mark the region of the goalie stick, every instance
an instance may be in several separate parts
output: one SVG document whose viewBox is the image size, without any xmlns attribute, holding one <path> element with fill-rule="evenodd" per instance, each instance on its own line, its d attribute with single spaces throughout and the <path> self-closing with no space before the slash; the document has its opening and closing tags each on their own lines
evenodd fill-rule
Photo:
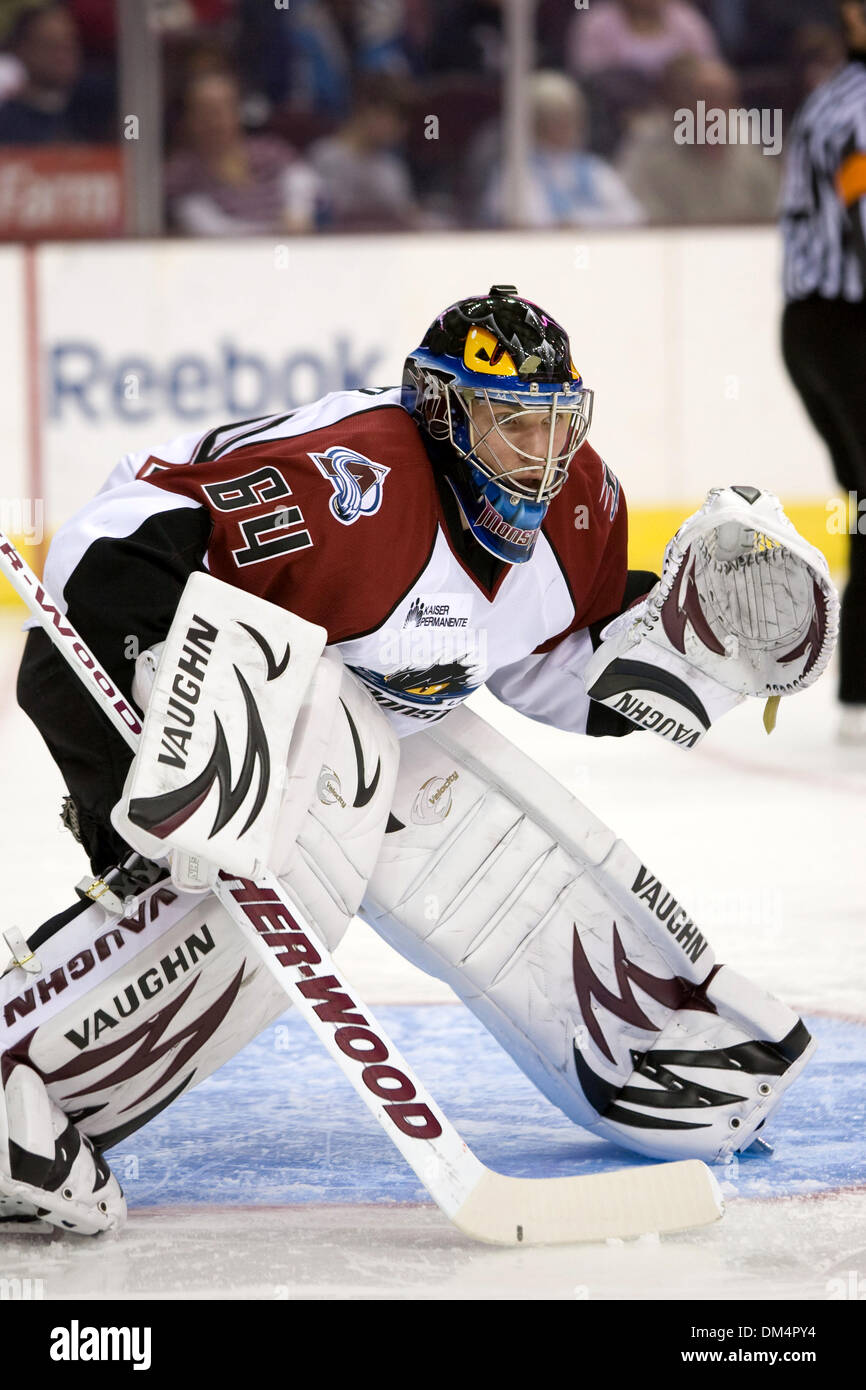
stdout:
<svg viewBox="0 0 866 1390">
<path fill-rule="evenodd" d="M 503 1245 L 573 1243 L 679 1231 L 715 1222 L 723 1213 L 721 1194 L 710 1169 L 701 1160 L 686 1160 L 628 1168 L 609 1173 L 548 1179 L 511 1178 L 489 1169 L 473 1154 L 334 963 L 328 951 L 275 876 L 268 871 L 255 881 L 235 878 L 220 871 L 212 891 L 298 1011 L 320 1039 L 445 1215 L 464 1233 L 480 1241 Z M 130 747 L 135 750 L 141 731 L 141 721 L 9 539 L 0 531 L 0 568 Z"/>
</svg>

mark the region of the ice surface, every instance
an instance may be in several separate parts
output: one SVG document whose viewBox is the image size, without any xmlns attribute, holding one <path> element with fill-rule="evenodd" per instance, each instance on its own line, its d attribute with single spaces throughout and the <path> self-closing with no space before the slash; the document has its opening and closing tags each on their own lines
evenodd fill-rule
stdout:
<svg viewBox="0 0 866 1390">
<path fill-rule="evenodd" d="M 701 748 L 686 753 L 643 733 L 623 740 L 580 740 L 531 723 L 482 694 L 473 703 L 623 835 L 695 915 L 719 956 L 807 1014 L 820 1050 L 770 1125 L 773 1157 L 747 1157 L 719 1173 L 731 1203 L 724 1221 L 703 1232 L 612 1246 L 510 1251 L 475 1245 L 449 1227 L 300 1021 L 287 1015 L 235 1061 L 112 1154 L 132 1208 L 128 1227 L 118 1238 L 10 1238 L 0 1244 L 0 1277 L 41 1278 L 45 1297 L 455 1298 L 832 1298 L 866 1294 L 866 938 L 862 878 L 866 752 L 834 744 L 833 672 L 813 690 L 781 703 L 777 732 L 767 738 L 754 700 L 729 715 Z M 537 1177 L 628 1164 L 629 1156 L 577 1130 L 541 1098 L 446 988 L 405 963 L 360 923 L 353 924 L 337 958 L 482 1160 L 507 1172 Z M 36 733 L 14 706 L 13 683 L 21 635 L 6 618 L 0 625 L 0 754 L 4 771 L 0 816 L 4 922 L 28 930 L 69 902 L 71 885 L 87 870 L 79 849 L 55 822 L 62 785 Z"/>
</svg>

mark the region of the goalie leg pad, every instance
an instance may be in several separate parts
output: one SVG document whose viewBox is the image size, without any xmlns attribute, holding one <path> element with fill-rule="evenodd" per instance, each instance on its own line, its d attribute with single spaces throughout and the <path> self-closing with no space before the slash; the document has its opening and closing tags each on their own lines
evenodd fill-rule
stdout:
<svg viewBox="0 0 866 1390">
<path fill-rule="evenodd" d="M 5 1069 L 30 1069 L 41 1078 L 50 1099 L 100 1151 L 116 1145 L 225 1062 L 286 1008 L 287 999 L 212 895 L 179 894 L 165 878 L 139 895 L 119 920 L 95 904 L 74 915 L 38 946 L 39 975 L 15 967 L 0 978 L 0 1063 Z"/>
<path fill-rule="evenodd" d="M 660 1158 L 696 1157 L 717 1162 L 747 1145 L 813 1050 L 808 1033 L 792 1011 L 717 963 L 703 933 L 679 901 L 623 843 L 559 784 L 470 711 L 462 707 L 431 731 L 405 738 L 391 824 L 361 914 L 400 953 L 449 984 L 545 1095 L 577 1123 L 633 1151 Z"/>
<path fill-rule="evenodd" d="M 298 767 L 289 788 L 297 781 L 309 798 L 308 808 L 298 827 L 294 795 L 287 793 L 278 823 L 271 866 L 297 900 L 316 929 L 333 951 L 361 902 L 371 873 L 377 862 L 390 811 L 399 762 L 399 744 L 387 719 L 358 680 L 341 665 L 335 667 L 337 675 L 336 715 L 327 722 L 326 738 L 318 742 L 308 739 L 314 751 L 305 759 L 313 774 Z"/>
<path fill-rule="evenodd" d="M 37 975 L 13 965 L 0 979 L 0 1062 L 6 1068 L 38 1077 L 56 1111 L 76 1118 L 76 1130 L 99 1151 L 113 1147 L 228 1060 L 289 1007 L 287 997 L 213 894 L 182 893 L 164 873 L 129 900 L 124 917 L 111 916 L 98 902 L 57 918 L 57 928 L 39 936 Z M 327 740 L 328 764 L 318 767 L 312 804 L 299 820 L 293 800 L 309 771 L 297 765 L 287 781 L 287 840 L 275 870 L 311 924 L 333 950 L 345 932 L 378 857 L 393 794 L 398 754 L 388 722 L 353 676 L 337 667 L 338 714 Z"/>
</svg>

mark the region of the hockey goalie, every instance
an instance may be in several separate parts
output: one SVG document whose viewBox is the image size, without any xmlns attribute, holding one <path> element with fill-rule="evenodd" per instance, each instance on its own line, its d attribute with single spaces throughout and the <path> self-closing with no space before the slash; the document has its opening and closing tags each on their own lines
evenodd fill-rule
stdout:
<svg viewBox="0 0 866 1390">
<path fill-rule="evenodd" d="M 126 1203 L 104 1155 L 231 1057 L 286 1008 L 286 998 L 212 891 L 213 873 L 275 873 L 330 950 L 356 913 L 411 962 L 447 982 L 545 1095 L 579 1126 L 643 1156 L 721 1161 L 752 1144 L 814 1047 L 796 1013 L 717 959 L 704 933 L 670 885 L 563 787 L 463 703 L 480 685 L 525 715 L 576 735 L 663 737 L 684 757 L 725 713 L 751 696 L 774 702 L 811 685 L 828 665 L 838 608 L 823 556 L 799 536 L 772 495 L 734 479 L 715 489 L 667 546 L 660 576 L 628 569 L 626 502 L 618 479 L 587 442 L 593 403 L 558 322 L 505 284 L 445 309 L 407 359 L 401 388 L 336 392 L 288 414 L 234 422 L 122 459 L 97 495 L 53 539 L 44 586 L 145 724 L 134 756 L 41 629 L 29 632 L 18 682 L 19 700 L 40 731 L 68 786 L 62 817 L 90 860 L 74 904 L 13 945 L 13 958 L 0 982 L 0 1221 L 9 1228 L 97 1233 L 123 1224 Z M 275 613 L 283 626 L 266 631 L 260 613 Z"/>
</svg>

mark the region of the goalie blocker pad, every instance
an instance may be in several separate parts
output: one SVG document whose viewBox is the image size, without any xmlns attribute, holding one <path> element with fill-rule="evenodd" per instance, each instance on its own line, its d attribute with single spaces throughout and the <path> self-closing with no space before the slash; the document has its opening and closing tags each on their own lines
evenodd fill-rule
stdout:
<svg viewBox="0 0 866 1390">
<path fill-rule="evenodd" d="M 198 859 L 240 876 L 255 877 L 268 862 L 287 783 L 284 775 L 293 731 L 325 644 L 327 632 L 287 611 L 201 572 L 189 579 L 158 661 L 145 714 L 143 733 L 112 823 L 129 844 L 150 859 L 159 859 L 173 850 L 193 881 Z"/>
<path fill-rule="evenodd" d="M 747 1146 L 806 1062 L 814 1043 L 793 1011 L 716 960 L 702 928 L 646 864 L 564 788 L 464 706 L 432 730 L 402 740 L 400 772 L 389 831 L 360 913 L 389 943 L 419 967 L 447 982 L 547 1097 L 578 1124 L 629 1149 L 652 1157 L 720 1160 Z"/>
</svg>

